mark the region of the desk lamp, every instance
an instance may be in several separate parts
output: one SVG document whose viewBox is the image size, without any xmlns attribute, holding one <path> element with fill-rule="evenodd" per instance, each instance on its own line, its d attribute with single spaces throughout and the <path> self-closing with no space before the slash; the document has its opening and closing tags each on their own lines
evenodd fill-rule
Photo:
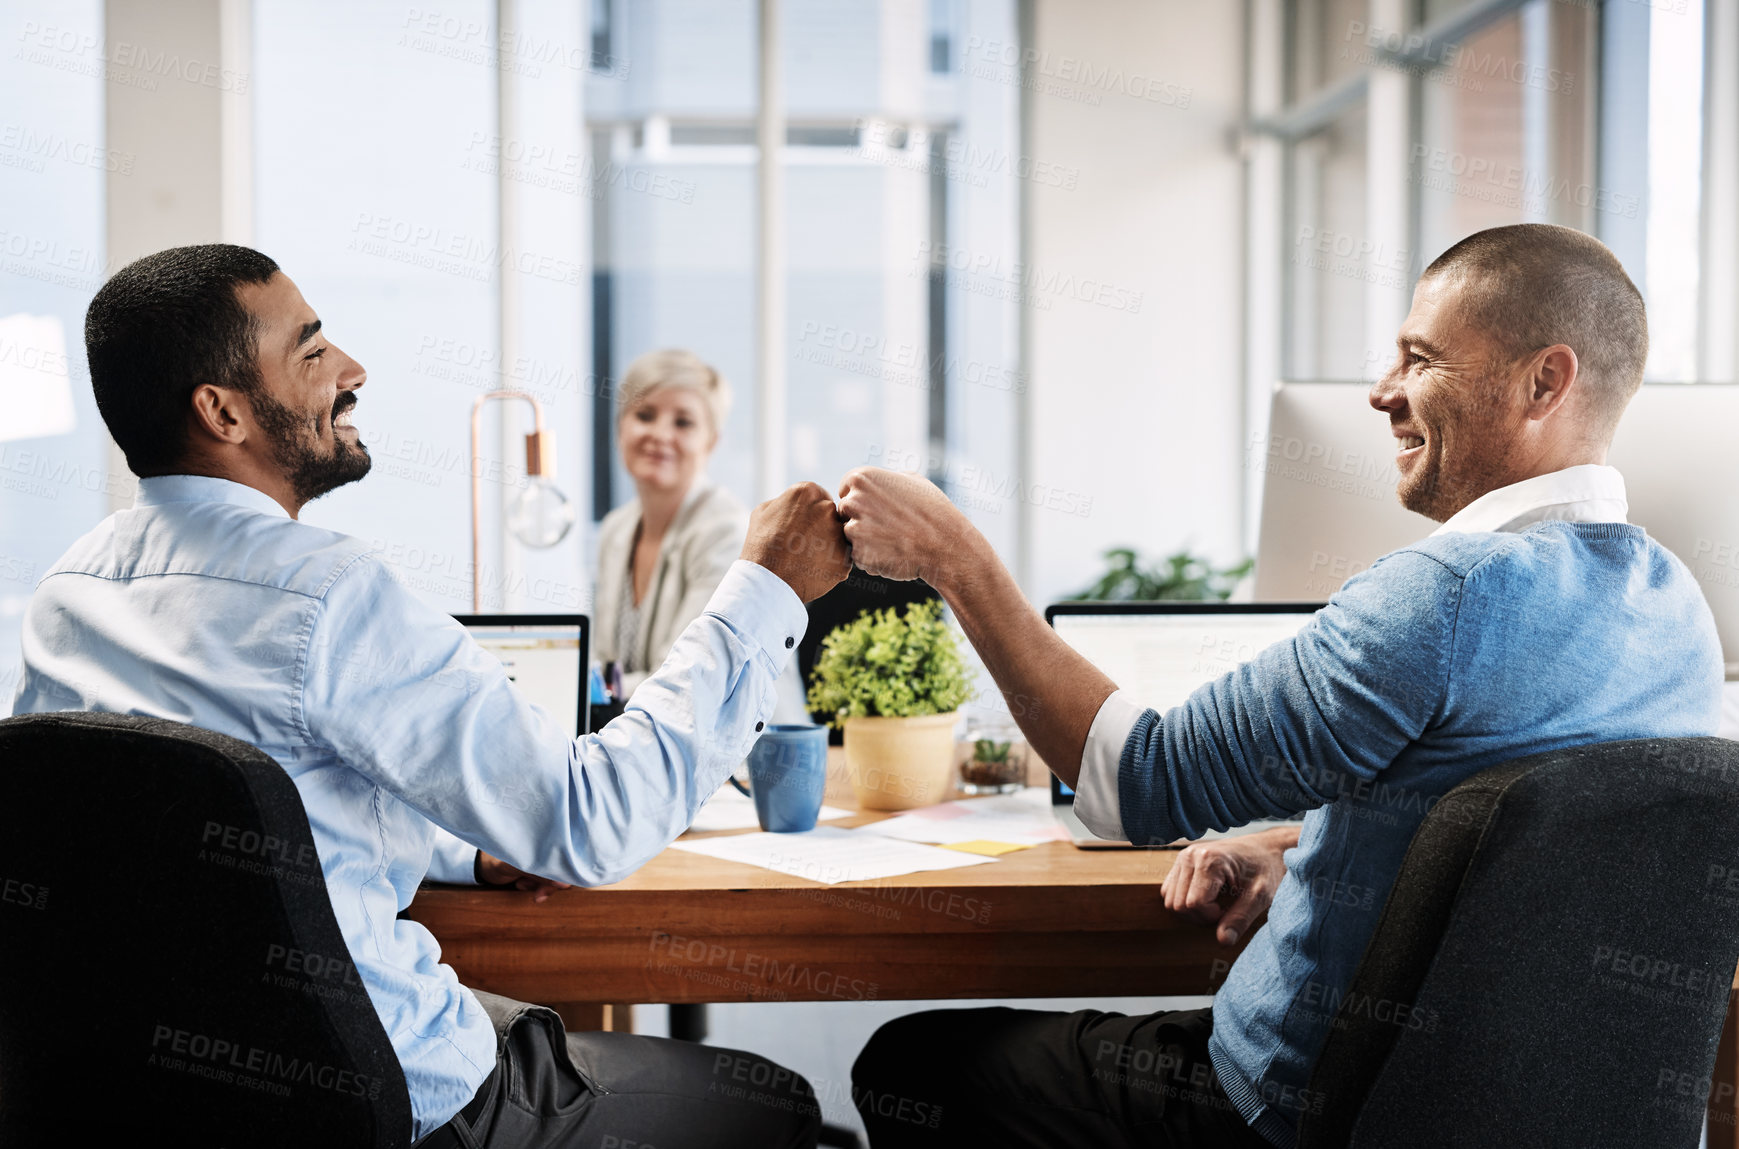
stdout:
<svg viewBox="0 0 1739 1149">
<path fill-rule="evenodd" d="M 481 475 L 480 420 L 484 405 L 493 400 L 522 399 L 531 405 L 534 430 L 525 437 L 527 485 L 508 504 L 505 513 L 506 528 L 525 546 L 544 549 L 558 544 L 572 527 L 576 515 L 570 501 L 552 482 L 554 467 L 554 439 L 545 430 L 542 406 L 534 396 L 520 391 L 504 389 L 486 393 L 475 400 L 470 417 L 471 471 L 472 611 L 481 612 L 480 569 L 480 509 Z"/>
</svg>

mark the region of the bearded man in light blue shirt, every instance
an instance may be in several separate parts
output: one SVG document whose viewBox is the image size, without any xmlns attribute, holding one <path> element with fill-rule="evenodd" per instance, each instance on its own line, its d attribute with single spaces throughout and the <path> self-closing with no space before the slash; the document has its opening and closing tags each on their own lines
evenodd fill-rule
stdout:
<svg viewBox="0 0 1739 1149">
<path fill-rule="evenodd" d="M 1436 798 L 1479 770 L 1527 755 L 1601 741 L 1714 734 L 1724 666 L 1711 614 L 1690 571 L 1639 527 L 1627 523 L 1623 479 L 1604 462 L 1615 426 L 1642 379 L 1648 343 L 1643 301 L 1616 258 L 1595 239 L 1567 228 L 1520 224 L 1474 234 L 1448 250 L 1423 273 L 1397 340 L 1397 360 L 1369 394 L 1396 437 L 1400 501 L 1444 525 L 1428 539 L 1390 554 L 1347 582 L 1305 628 L 1162 715 L 1127 695 L 1044 626 L 977 531 L 935 488 L 915 477 L 864 468 L 847 477 L 840 502 L 859 567 L 897 578 L 924 577 L 942 592 L 1003 691 L 1027 701 L 1019 720 L 1037 753 L 1077 792 L 1076 812 L 1096 834 L 1156 844 L 1307 810 L 1302 827 L 1186 849 L 1164 883 L 1169 909 L 1213 922 L 1227 945 L 1267 912 L 1209 1009 L 1136 1016 L 993 1009 L 917 1014 L 885 1025 L 858 1059 L 853 1083 L 876 1149 L 917 1145 L 1291 1146 L 1299 1114 L 1333 1102 L 1310 1088 L 1310 1075 L 1415 831 Z M 892 1096 L 927 1102 L 944 1114 L 936 1130 L 886 1120 L 868 1099 Z"/>
<path fill-rule="evenodd" d="M 270 258 L 242 246 L 207 245 L 158 252 L 121 269 L 94 297 L 85 333 L 93 388 L 104 420 L 140 480 L 138 500 L 78 541 L 42 580 L 26 614 L 16 713 L 85 710 L 157 716 L 232 735 L 272 755 L 295 782 L 306 809 L 334 912 L 359 975 L 404 1069 L 417 1136 L 432 1146 L 692 1145 L 813 1146 L 820 1120 L 809 1085 L 790 1071 L 741 1054 L 730 1065 L 772 1085 L 750 1097 L 722 1087 L 717 1050 L 618 1033 L 564 1035 L 554 1014 L 462 987 L 424 927 L 398 918 L 424 878 L 545 888 L 610 883 L 630 873 L 672 841 L 745 755 L 773 711 L 777 683 L 807 623 L 804 605 L 843 579 L 850 565 L 833 500 L 812 483 L 756 507 L 740 559 L 623 716 L 577 741 L 514 690 L 503 667 L 453 620 L 410 595 L 362 541 L 297 521 L 304 504 L 369 472 L 369 455 L 350 419 L 366 372 L 329 339 L 321 320 Z"/>
</svg>

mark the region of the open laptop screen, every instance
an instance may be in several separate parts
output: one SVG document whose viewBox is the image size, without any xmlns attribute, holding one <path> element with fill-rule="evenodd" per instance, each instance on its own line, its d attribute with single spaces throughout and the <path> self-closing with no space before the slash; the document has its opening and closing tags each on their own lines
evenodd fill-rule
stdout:
<svg viewBox="0 0 1739 1149">
<path fill-rule="evenodd" d="M 1320 604 L 1066 603 L 1047 608 L 1047 618 L 1061 638 L 1101 670 L 1140 705 L 1164 712 L 1188 699 L 1197 688 L 1228 673 L 1274 643 L 1292 637 L 1311 619 Z M 1057 783 L 1064 797 L 1070 792 Z"/>
<path fill-rule="evenodd" d="M 456 615 L 476 642 L 503 662 L 510 679 L 526 699 L 541 708 L 561 730 L 576 736 L 586 733 L 588 716 L 586 678 L 589 655 L 589 627 L 585 615 Z"/>
</svg>

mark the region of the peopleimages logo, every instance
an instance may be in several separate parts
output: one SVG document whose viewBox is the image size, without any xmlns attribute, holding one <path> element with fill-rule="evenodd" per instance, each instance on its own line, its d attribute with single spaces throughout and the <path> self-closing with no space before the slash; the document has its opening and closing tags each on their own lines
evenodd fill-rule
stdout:
<svg viewBox="0 0 1739 1149">
<path fill-rule="evenodd" d="M 17 123 L 0 124 L 0 149 L 17 153 L 33 163 L 31 170 L 41 171 L 46 161 L 57 160 L 73 166 L 84 167 L 121 175 L 132 175 L 135 159 L 134 153 L 117 151 L 101 145 L 68 138 L 58 133 L 39 131 Z"/>
<path fill-rule="evenodd" d="M 105 79 L 110 82 L 152 91 L 158 88 L 157 79 L 166 78 L 240 94 L 248 92 L 250 75 L 173 51 L 120 41 L 111 42 L 92 33 L 26 20 L 17 38 L 25 46 L 13 57 L 58 70 Z"/>
<path fill-rule="evenodd" d="M 952 274 L 951 284 L 972 293 L 1012 299 L 1043 310 L 1050 309 L 1052 299 L 1061 297 L 1132 314 L 1140 313 L 1144 293 L 1099 280 L 1036 265 L 1012 261 L 999 254 L 979 252 L 925 240 L 918 244 L 914 272 L 940 268 Z"/>
<path fill-rule="evenodd" d="M 705 981 L 728 974 L 736 975 L 744 986 L 766 987 L 769 997 L 786 1001 L 794 992 L 802 1000 L 828 999 L 862 1001 L 878 999 L 879 983 L 773 957 L 658 930 L 651 938 L 648 966 L 666 974 Z"/>
<path fill-rule="evenodd" d="M 0 883 L 0 903 L 20 906 L 39 911 L 47 909 L 48 889 L 45 885 L 8 878 Z"/>
<path fill-rule="evenodd" d="M 1525 59 L 1472 47 L 1441 38 L 1430 38 L 1419 32 L 1404 32 L 1349 20 L 1339 55 L 1340 59 L 1362 65 L 1417 70 L 1429 76 L 1433 81 L 1476 91 L 1485 91 L 1485 80 L 1504 81 L 1553 93 L 1574 94 L 1577 74 Z"/>
<path fill-rule="evenodd" d="M 962 62 L 968 73 L 983 79 L 1018 78 L 1024 65 L 1027 86 L 1096 105 L 1101 102 L 1100 93 L 1113 93 L 1144 101 L 1186 110 L 1193 100 L 1193 87 L 1069 55 L 1058 54 L 1032 47 L 1022 48 L 1018 43 L 970 36 L 963 45 Z M 1002 78 L 982 71 L 986 67 L 1006 70 Z"/>
<path fill-rule="evenodd" d="M 363 211 L 356 215 L 348 250 L 486 282 L 498 267 L 572 286 L 581 282 L 582 268 L 564 257 L 504 246 L 478 236 L 467 236 L 438 225 Z"/>
<path fill-rule="evenodd" d="M 597 56 L 586 43 L 569 42 L 532 30 L 500 29 L 495 23 L 409 6 L 403 21 L 400 45 L 467 63 L 483 65 L 537 79 L 546 67 L 558 67 L 621 78 L 628 74 L 628 61 L 612 56 Z"/>
<path fill-rule="evenodd" d="M 1020 502 L 1085 518 L 1091 516 L 1094 496 L 1045 483 L 1027 481 L 1018 476 L 999 474 L 987 468 L 941 455 L 929 454 L 871 443 L 864 458 L 867 464 L 897 471 L 935 476 L 956 496 L 978 494 L 994 500 L 998 510 L 1003 502 Z"/>
<path fill-rule="evenodd" d="M 152 1051 L 146 1064 L 232 1084 L 261 1089 L 287 1098 L 292 1084 L 304 1084 L 346 1095 L 378 1099 L 382 1085 L 381 1079 L 349 1069 L 342 1069 L 236 1041 L 158 1023 L 153 1030 Z"/>
<path fill-rule="evenodd" d="M 1513 207 L 1543 210 L 1548 203 L 1569 204 L 1634 220 L 1640 213 L 1641 197 L 1535 172 L 1516 164 L 1502 163 L 1487 156 L 1474 155 L 1419 143 L 1414 145 L 1409 163 L 1420 186 L 1482 201 Z"/>
</svg>

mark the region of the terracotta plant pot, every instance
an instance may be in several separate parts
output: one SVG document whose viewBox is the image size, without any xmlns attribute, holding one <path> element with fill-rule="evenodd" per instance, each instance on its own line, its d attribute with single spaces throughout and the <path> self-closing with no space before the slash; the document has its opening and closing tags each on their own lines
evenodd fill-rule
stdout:
<svg viewBox="0 0 1739 1149">
<path fill-rule="evenodd" d="M 847 719 L 844 724 L 844 748 L 847 766 L 860 809 L 899 810 L 936 804 L 954 798 L 954 730 L 958 717 L 958 710 L 929 716 L 901 718 L 873 717 Z"/>
</svg>

